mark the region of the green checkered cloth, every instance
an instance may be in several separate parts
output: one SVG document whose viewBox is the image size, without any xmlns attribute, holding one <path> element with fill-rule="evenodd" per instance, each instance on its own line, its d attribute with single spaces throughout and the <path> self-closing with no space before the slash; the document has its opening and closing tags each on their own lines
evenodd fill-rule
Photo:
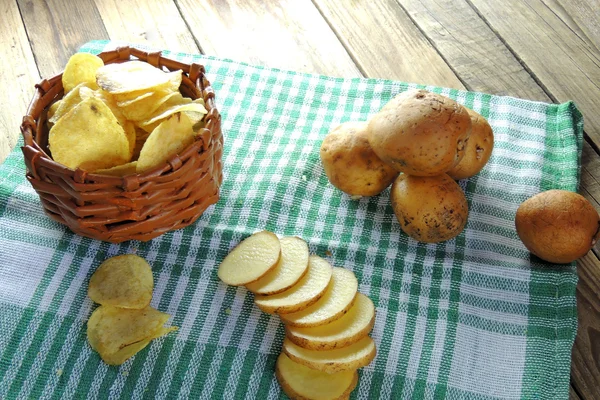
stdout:
<svg viewBox="0 0 600 400">
<path fill-rule="evenodd" d="M 448 96 L 488 117 L 496 138 L 492 158 L 481 174 L 459 183 L 466 193 L 470 211 L 467 228 L 456 238 L 440 244 L 423 244 L 408 238 L 400 229 L 389 202 L 389 190 L 376 197 L 353 200 L 329 184 L 319 159 L 320 142 L 331 128 L 344 121 L 368 119 L 393 96 L 417 85 L 377 79 L 343 79 L 264 68 L 207 56 L 163 52 L 170 57 L 205 64 L 222 115 L 225 144 L 223 182 L 220 202 L 209 208 L 195 224 L 147 242 L 106 243 L 77 236 L 44 215 L 38 196 L 26 180 L 22 153 L 16 148 L 0 168 L 0 399 L 176 399 L 180 398 L 267 399 L 285 398 L 275 378 L 274 367 L 285 332 L 279 318 L 260 312 L 246 288 L 227 287 L 217 279 L 217 266 L 235 244 L 257 230 L 268 229 L 280 235 L 296 235 L 307 240 L 312 252 L 355 272 L 361 292 L 371 297 L 378 311 L 372 335 L 379 351 L 374 361 L 362 370 L 352 399 L 516 399 L 568 398 L 571 350 L 577 327 L 575 265 L 552 266 L 530 257 L 514 230 L 514 215 L 519 203 L 540 191 L 555 188 L 575 191 L 578 187 L 583 121 L 573 103 L 555 105 L 434 87 L 425 88 Z M 105 258 L 123 253 L 137 253 L 152 264 L 155 282 L 152 306 L 173 316 L 169 322 L 181 329 L 155 341 L 120 367 L 106 366 L 86 342 L 86 321 L 95 306 L 86 295 L 89 277 Z M 87 43 L 81 50 L 94 53 L 117 46 L 116 41 Z"/>
</svg>

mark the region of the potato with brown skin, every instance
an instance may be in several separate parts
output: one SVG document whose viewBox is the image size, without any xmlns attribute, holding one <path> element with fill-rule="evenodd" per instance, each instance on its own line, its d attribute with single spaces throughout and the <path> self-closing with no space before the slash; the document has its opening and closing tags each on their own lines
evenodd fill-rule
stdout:
<svg viewBox="0 0 600 400">
<path fill-rule="evenodd" d="M 470 109 L 466 109 L 471 119 L 472 125 L 471 133 L 465 149 L 465 154 L 461 161 L 448 172 L 449 176 L 456 180 L 465 179 L 473 176 L 479 173 L 486 164 L 491 156 L 494 144 L 494 138 L 492 128 L 486 119 L 478 113 Z"/>
<path fill-rule="evenodd" d="M 367 139 L 366 122 L 345 122 L 332 130 L 323 140 L 320 150 L 320 155 L 325 172 L 332 185 L 351 196 L 373 196 L 377 195 L 390 185 L 398 174 L 395 169 L 381 161 L 373 151 Z"/>
<path fill-rule="evenodd" d="M 444 96 L 423 90 L 410 90 L 395 97 L 370 119 L 367 127 L 369 143 L 379 158 L 401 172 L 417 176 L 433 176 L 445 173 L 454 167 L 462 159 L 471 130 L 471 119 L 465 107 Z"/>
<path fill-rule="evenodd" d="M 517 234 L 529 251 L 544 260 L 554 263 L 569 263 L 585 255 L 595 244 L 600 236 L 600 217 L 598 213 L 588 200 L 576 193 L 563 190 L 549 190 L 538 194 L 524 201 L 517 210 L 515 218 L 515 223 Z"/>
<path fill-rule="evenodd" d="M 394 212 L 404 232 L 414 239 L 423 242 L 434 243 L 448 240 L 460 234 L 466 225 L 468 214 L 468 204 L 465 196 L 459 185 L 446 174 L 430 177 L 420 177 L 404 174 L 400 174 L 392 186 L 391 193 L 391 201 Z"/>
</svg>

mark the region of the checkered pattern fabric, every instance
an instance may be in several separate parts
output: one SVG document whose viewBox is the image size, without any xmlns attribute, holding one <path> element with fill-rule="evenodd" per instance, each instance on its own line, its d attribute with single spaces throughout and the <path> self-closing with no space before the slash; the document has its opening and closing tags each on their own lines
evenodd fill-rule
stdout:
<svg viewBox="0 0 600 400">
<path fill-rule="evenodd" d="M 467 195 L 470 213 L 467 227 L 457 238 L 440 244 L 421 244 L 404 235 L 393 215 L 388 190 L 376 197 L 352 200 L 329 184 L 318 157 L 321 140 L 332 127 L 347 120 L 366 120 L 393 96 L 417 85 L 385 80 L 335 78 L 272 69 L 206 56 L 164 52 L 168 57 L 205 64 L 223 118 L 224 150 L 224 180 L 219 203 L 209 208 L 194 225 L 147 242 L 106 243 L 77 236 L 44 215 L 37 195 L 24 178 L 25 169 L 20 149 L 13 151 L 0 169 L 0 399 L 124 399 L 173 399 L 182 398 L 267 399 L 284 398 L 273 373 L 284 335 L 280 319 L 260 312 L 245 288 L 227 287 L 216 278 L 219 261 L 242 239 L 261 228 L 306 239 L 312 252 L 356 273 L 360 291 L 372 298 L 378 311 L 372 336 L 378 347 L 377 359 L 360 371 L 360 381 L 351 398 L 361 399 L 479 399 L 568 398 L 570 357 L 577 326 L 575 290 L 577 279 L 575 265 L 552 266 L 531 257 L 514 232 L 514 214 L 519 204 L 531 195 L 550 188 L 577 190 L 583 126 L 582 118 L 573 103 L 549 104 L 434 87 L 425 88 L 448 96 L 486 116 L 493 128 L 496 142 L 491 160 L 479 175 L 459 183 Z M 104 258 L 123 253 L 137 253 L 151 263 L 156 283 L 152 306 L 173 315 L 169 323 L 181 329 L 155 341 L 120 367 L 106 366 L 86 342 L 86 321 L 95 306 L 86 295 L 88 279 Z M 117 45 L 113 42 L 89 42 L 81 50 L 95 53 Z"/>
</svg>

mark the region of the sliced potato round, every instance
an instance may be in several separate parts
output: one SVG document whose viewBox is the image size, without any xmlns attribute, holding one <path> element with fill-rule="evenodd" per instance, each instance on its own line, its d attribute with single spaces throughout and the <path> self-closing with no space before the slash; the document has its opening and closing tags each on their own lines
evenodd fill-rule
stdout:
<svg viewBox="0 0 600 400">
<path fill-rule="evenodd" d="M 289 326 L 285 327 L 286 335 L 292 342 L 304 348 L 315 350 L 329 350 L 348 346 L 367 336 L 373 327 L 375 320 L 375 308 L 372 301 L 365 295 L 358 293 L 352 306 L 345 315 L 334 321 L 324 325 L 306 328 Z"/>
<path fill-rule="evenodd" d="M 101 305 L 93 312 L 88 321 L 87 328 L 87 332 L 88 340 L 92 348 L 102 355 L 113 354 L 126 347 L 142 341 L 154 338 L 157 332 L 163 332 L 161 329 L 170 316 L 149 306 L 143 309 L 127 309 L 110 306 Z"/>
<path fill-rule="evenodd" d="M 326 324 L 339 318 L 345 314 L 352 305 L 357 293 L 358 286 L 358 282 L 353 272 L 343 268 L 335 267 L 332 274 L 331 281 L 322 297 L 312 305 L 298 312 L 280 315 L 282 321 L 285 325 L 300 327 L 312 327 Z"/>
<path fill-rule="evenodd" d="M 297 237 L 285 237 L 280 239 L 281 249 L 281 257 L 275 268 L 274 268 L 261 278 L 255 282 L 246 285 L 247 289 L 254 293 L 267 295 L 279 293 L 288 289 L 298 282 L 306 272 L 308 268 L 309 249 L 307 243 L 303 240 Z"/>
<path fill-rule="evenodd" d="M 90 279 L 88 290 L 88 296 L 95 302 L 100 304 L 123 308 L 142 309 L 149 305 L 152 297 L 153 287 L 153 277 L 151 268 L 145 259 L 133 254 L 127 254 L 112 257 L 104 261 L 94 273 Z"/>
<path fill-rule="evenodd" d="M 358 379 L 358 374 L 356 370 L 348 370 L 330 374 L 315 370 L 293 361 L 285 354 L 279 354 L 276 364 L 276 376 L 285 394 L 293 400 L 307 399 L 314 400 L 324 400 L 343 399 L 347 398 L 357 385 Z"/>
<path fill-rule="evenodd" d="M 281 314 L 299 311 L 315 303 L 324 293 L 328 286 L 331 279 L 333 267 L 327 261 L 315 255 L 309 257 L 307 273 L 296 284 L 286 291 L 271 296 L 256 295 L 255 300 L 255 304 L 263 311 L 267 313 L 277 313 Z"/>
<path fill-rule="evenodd" d="M 241 242 L 227 255 L 218 268 L 218 276 L 225 284 L 236 286 L 245 285 L 259 279 L 275 267 L 280 257 L 281 249 L 279 238 L 274 233 L 267 231 L 260 231 L 248 237 Z"/>
<path fill-rule="evenodd" d="M 349 346 L 337 349 L 329 350 L 309 350 L 296 345 L 287 338 L 283 341 L 283 352 L 289 356 L 292 360 L 311 368 L 328 373 L 332 373 L 349 370 L 355 370 L 369 364 L 374 358 L 376 354 L 376 349 L 374 341 L 368 336 Z"/>
</svg>

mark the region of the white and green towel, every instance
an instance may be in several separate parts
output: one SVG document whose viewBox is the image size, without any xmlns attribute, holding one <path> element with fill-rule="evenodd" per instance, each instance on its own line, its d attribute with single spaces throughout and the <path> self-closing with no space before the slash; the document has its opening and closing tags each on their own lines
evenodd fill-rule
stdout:
<svg viewBox="0 0 600 400">
<path fill-rule="evenodd" d="M 320 142 L 331 128 L 344 121 L 365 120 L 380 109 L 391 97 L 416 85 L 385 80 L 336 78 L 270 69 L 212 57 L 164 52 L 168 57 L 204 64 L 216 93 L 216 103 L 224 119 L 224 177 L 220 201 L 191 226 L 147 242 L 106 243 L 77 236 L 44 215 L 38 196 L 26 180 L 22 154 L 17 147 L 0 168 L 0 399 L 199 399 L 285 399 L 274 376 L 274 366 L 285 333 L 279 319 L 260 312 L 246 288 L 227 287 L 217 279 L 217 266 L 235 244 L 257 230 L 268 229 L 280 235 L 296 235 L 308 241 L 311 251 L 357 274 L 359 290 L 373 300 L 378 311 L 372 336 L 379 350 L 376 359 L 362 370 L 352 399 L 497 399 L 568 398 L 570 357 L 577 326 L 575 265 L 551 266 L 531 257 L 515 234 L 514 217 L 518 205 L 529 196 L 550 188 L 577 190 L 584 122 L 573 103 L 556 105 L 427 86 L 487 116 L 495 135 L 495 147 L 490 162 L 478 176 L 461 182 L 469 203 L 468 227 L 456 238 L 441 244 L 422 244 L 408 238 L 400 229 L 390 206 L 389 189 L 377 197 L 352 200 L 329 184 L 319 159 Z M 122 253 L 137 253 L 151 263 L 155 280 L 153 306 L 174 316 L 169 322 L 181 330 L 157 340 L 120 367 L 106 366 L 86 342 L 86 321 L 95 306 L 86 295 L 89 276 L 104 259 Z M 86 44 L 81 51 L 97 53 L 117 43 L 97 41 Z"/>
</svg>

